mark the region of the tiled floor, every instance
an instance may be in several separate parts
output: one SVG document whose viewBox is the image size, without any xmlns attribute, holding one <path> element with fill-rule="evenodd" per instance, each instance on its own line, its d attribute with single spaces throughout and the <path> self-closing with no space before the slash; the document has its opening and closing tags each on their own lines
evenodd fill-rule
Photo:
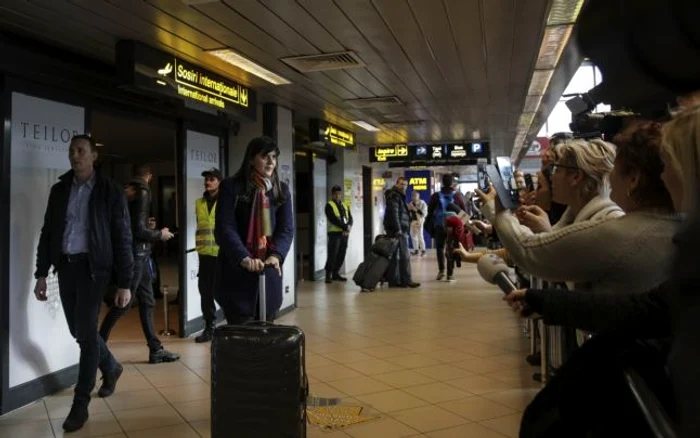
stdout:
<svg viewBox="0 0 700 438">
<path fill-rule="evenodd" d="M 456 283 L 435 282 L 436 261 L 431 256 L 413 261 L 414 278 L 424 284 L 418 290 L 383 289 L 371 294 L 359 294 L 354 284 L 301 283 L 299 308 L 278 322 L 299 325 L 307 335 L 307 367 L 313 395 L 341 398 L 347 403 L 365 406 L 368 413 L 381 416 L 378 420 L 331 433 L 310 427 L 308 437 L 345 438 L 384 438 L 420 436 L 438 438 L 493 438 L 516 437 L 522 411 L 540 387 L 530 379 L 534 369 L 523 362 L 528 348 L 520 322 L 502 301 L 500 291 L 482 282 L 472 265 L 456 270 Z M 115 395 L 106 399 L 95 398 L 91 404 L 91 418 L 84 429 L 70 436 L 81 437 L 180 438 L 210 437 L 209 346 L 196 344 L 190 339 L 166 340 L 166 347 L 180 353 L 183 360 L 173 364 L 151 365 L 145 363 L 147 351 L 140 334 L 137 312 L 133 311 L 117 328 L 110 347 L 126 368 Z M 70 406 L 73 391 L 67 390 L 0 418 L 0 437 L 62 437 L 61 423 Z"/>
</svg>

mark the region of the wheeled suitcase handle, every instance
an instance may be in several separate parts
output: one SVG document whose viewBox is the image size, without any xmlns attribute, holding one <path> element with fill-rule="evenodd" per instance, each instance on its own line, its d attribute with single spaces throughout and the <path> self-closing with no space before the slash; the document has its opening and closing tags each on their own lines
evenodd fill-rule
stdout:
<svg viewBox="0 0 700 438">
<path fill-rule="evenodd" d="M 258 305 L 259 309 L 259 321 L 263 322 L 267 322 L 266 307 L 266 283 L 265 270 L 274 266 L 271 264 L 265 264 L 263 270 L 260 272 L 259 277 Z"/>
</svg>

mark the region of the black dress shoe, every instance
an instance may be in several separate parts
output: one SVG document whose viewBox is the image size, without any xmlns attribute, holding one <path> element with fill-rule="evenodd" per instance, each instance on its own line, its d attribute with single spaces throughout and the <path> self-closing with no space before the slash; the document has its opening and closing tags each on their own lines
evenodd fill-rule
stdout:
<svg viewBox="0 0 700 438">
<path fill-rule="evenodd" d="M 403 287 L 410 288 L 418 288 L 420 285 L 420 283 L 412 282 L 410 283 L 406 283 L 408 284 L 403 285 Z"/>
<path fill-rule="evenodd" d="M 68 415 L 63 424 L 63 429 L 67 432 L 73 432 L 78 430 L 82 428 L 88 419 L 89 416 L 87 404 L 74 402 Z"/>
<path fill-rule="evenodd" d="M 213 337 L 213 330 L 209 329 L 205 329 L 202 334 L 196 337 L 195 340 L 196 343 L 203 343 L 212 341 Z"/>
<path fill-rule="evenodd" d="M 156 351 L 152 351 L 149 356 L 149 363 L 154 364 L 166 362 L 172 362 L 176 361 L 180 359 L 180 355 L 166 351 L 163 347 L 162 349 Z"/>
<path fill-rule="evenodd" d="M 339 275 L 334 275 L 332 279 L 334 281 L 346 282 L 347 280 L 348 279 Z"/>
<path fill-rule="evenodd" d="M 98 396 L 103 398 L 112 395 L 116 387 L 116 384 L 123 372 L 123 367 L 118 364 L 118 367 L 115 371 L 106 373 L 102 377 L 103 382 L 98 392 Z"/>
</svg>

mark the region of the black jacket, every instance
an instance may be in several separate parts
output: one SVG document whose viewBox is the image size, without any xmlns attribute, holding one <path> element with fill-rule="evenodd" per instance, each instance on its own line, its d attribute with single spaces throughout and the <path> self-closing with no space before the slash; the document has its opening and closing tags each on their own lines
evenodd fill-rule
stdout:
<svg viewBox="0 0 700 438">
<path fill-rule="evenodd" d="M 149 251 L 151 243 L 161 239 L 161 231 L 148 228 L 148 220 L 150 215 L 151 197 L 151 190 L 144 179 L 136 178 L 128 183 L 135 189 L 134 197 L 129 201 L 128 206 L 130 216 L 133 239 L 134 250 L 136 254 L 141 254 Z"/>
<path fill-rule="evenodd" d="M 89 201 L 89 260 L 92 277 L 109 279 L 115 271 L 117 287 L 128 289 L 131 283 L 134 263 L 132 251 L 132 237 L 126 200 L 123 190 L 109 178 L 103 177 L 96 169 L 96 180 Z M 60 268 L 67 207 L 74 175 L 72 170 L 59 177 L 58 181 L 51 189 L 37 251 L 35 278 L 47 277 L 52 265 L 57 272 Z"/>
<path fill-rule="evenodd" d="M 395 186 L 385 192 L 385 196 L 386 208 L 383 222 L 384 228 L 387 234 L 394 234 L 400 231 L 407 233 L 410 227 L 410 216 L 404 194 L 399 191 Z"/>
</svg>

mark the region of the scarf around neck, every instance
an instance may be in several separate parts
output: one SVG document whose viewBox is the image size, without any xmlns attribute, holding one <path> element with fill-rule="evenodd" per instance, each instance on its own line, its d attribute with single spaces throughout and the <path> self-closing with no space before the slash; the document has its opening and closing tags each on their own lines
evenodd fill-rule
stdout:
<svg viewBox="0 0 700 438">
<path fill-rule="evenodd" d="M 254 190 L 252 198 L 252 208 L 247 233 L 246 246 L 253 258 L 265 260 L 268 247 L 268 239 L 272 234 L 270 207 L 270 200 L 267 194 L 272 188 L 272 181 L 256 172 L 253 172 L 251 176 L 251 182 Z"/>
</svg>

